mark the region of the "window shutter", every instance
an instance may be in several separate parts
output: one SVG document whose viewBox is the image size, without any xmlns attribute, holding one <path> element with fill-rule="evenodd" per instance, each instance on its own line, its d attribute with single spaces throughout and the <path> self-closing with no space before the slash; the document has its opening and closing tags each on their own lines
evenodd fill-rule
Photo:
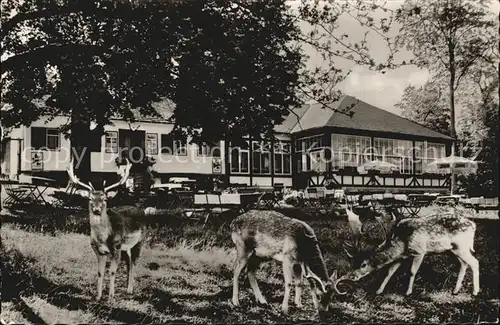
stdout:
<svg viewBox="0 0 500 325">
<path fill-rule="evenodd" d="M 173 154 L 173 137 L 169 134 L 162 134 L 161 137 L 161 151 L 162 153 Z"/>
<path fill-rule="evenodd" d="M 31 127 L 31 146 L 36 150 L 38 150 L 46 146 L 46 128 L 42 127 Z"/>
</svg>

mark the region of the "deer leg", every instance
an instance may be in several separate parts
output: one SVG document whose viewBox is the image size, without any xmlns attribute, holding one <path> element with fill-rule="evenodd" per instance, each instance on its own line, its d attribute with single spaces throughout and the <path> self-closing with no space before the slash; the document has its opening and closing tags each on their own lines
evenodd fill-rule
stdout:
<svg viewBox="0 0 500 325">
<path fill-rule="evenodd" d="M 470 250 L 465 251 L 467 252 L 461 252 L 460 258 L 464 260 L 464 262 L 468 264 L 471 268 L 473 276 L 473 294 L 474 296 L 478 294 L 480 289 L 479 286 L 479 264 L 478 260 L 474 257 L 470 251 Z"/>
<path fill-rule="evenodd" d="M 249 254 L 245 252 L 245 249 L 242 242 L 241 245 L 236 244 L 237 250 L 237 256 L 234 269 L 233 278 L 233 291 L 232 302 L 234 306 L 239 306 L 239 277 L 241 272 L 248 262 Z"/>
<path fill-rule="evenodd" d="M 97 284 L 97 295 L 96 300 L 100 300 L 102 296 L 103 286 L 104 275 L 106 266 L 107 257 L 106 255 L 102 255 L 97 252 L 96 255 L 97 255 L 98 263 L 98 270 L 97 277 L 98 275 Z"/>
<path fill-rule="evenodd" d="M 112 254 L 109 271 L 110 272 L 110 276 L 109 281 L 110 281 L 109 288 L 109 292 L 108 297 L 110 301 L 114 299 L 115 293 L 115 284 L 116 274 L 120 260 L 121 254 L 121 249 L 119 249 L 115 248 Z"/>
<path fill-rule="evenodd" d="M 295 304 L 298 308 L 302 308 L 301 296 L 302 292 L 303 277 L 302 266 L 298 264 L 295 264 L 293 269 L 294 273 L 294 281 L 293 279 L 295 286 Z"/>
<path fill-rule="evenodd" d="M 127 293 L 132 295 L 133 291 L 135 270 L 135 268 L 137 261 L 138 257 L 139 257 L 142 244 L 143 243 L 139 242 L 133 247 L 132 247 L 130 251 L 127 251 L 128 261 L 127 260 L 128 270 L 128 280 Z"/>
<path fill-rule="evenodd" d="M 415 277 L 417 272 L 420 267 L 423 260 L 424 255 L 417 255 L 413 257 L 412 265 L 410 271 L 410 277 L 408 287 L 406 294 L 407 296 L 412 294 Z"/>
<path fill-rule="evenodd" d="M 127 262 L 127 294 L 132 294 L 133 290 L 133 271 L 134 266 L 132 260 L 132 254 L 130 250 L 127 250 L 126 253 L 127 259 L 126 264 Z"/>
<path fill-rule="evenodd" d="M 288 313 L 289 305 L 290 294 L 291 290 L 293 275 L 293 269 L 292 271 L 293 266 L 292 262 L 287 258 L 285 257 L 283 261 L 284 284 L 285 288 L 284 292 L 284 296 L 282 304 L 282 310 L 284 314 Z"/>
<path fill-rule="evenodd" d="M 319 307 L 319 303 L 318 298 L 316 293 L 317 289 L 316 285 L 313 280 L 312 282 L 311 280 L 309 281 L 308 281 L 310 285 L 310 291 L 313 302 L 314 307 L 315 305 L 315 307 L 317 311 Z"/>
<path fill-rule="evenodd" d="M 466 272 L 468 265 L 465 261 L 463 261 L 461 257 L 457 256 L 458 259 L 460 263 L 460 268 L 455 287 L 453 291 L 453 294 L 456 295 L 460 290 L 462 286 L 463 282 Z"/>
<path fill-rule="evenodd" d="M 257 257 L 253 256 L 249 258 L 247 265 L 247 270 L 249 282 L 257 301 L 261 304 L 267 304 L 267 302 L 259 288 L 256 277 L 255 272 L 259 266 L 260 262 Z"/>
<path fill-rule="evenodd" d="M 387 284 L 391 278 L 400 266 L 401 264 L 401 262 L 400 261 L 392 264 L 388 269 L 387 275 L 386 276 L 380 286 L 376 292 L 376 294 L 381 294 L 384 290 Z"/>
</svg>

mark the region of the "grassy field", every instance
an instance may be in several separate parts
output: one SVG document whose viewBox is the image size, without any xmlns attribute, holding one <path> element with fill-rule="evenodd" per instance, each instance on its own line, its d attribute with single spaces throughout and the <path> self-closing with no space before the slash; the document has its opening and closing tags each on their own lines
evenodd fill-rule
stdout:
<svg viewBox="0 0 500 325">
<path fill-rule="evenodd" d="M 47 216 L 21 221 L 3 219 L 1 234 L 2 282 L 2 319 L 19 323 L 147 323 L 174 322 L 205 323 L 221 322 L 228 323 L 255 323 L 312 322 L 320 321 L 313 308 L 309 292 L 303 292 L 304 310 L 291 309 L 289 316 L 283 316 L 280 309 L 283 294 L 281 266 L 274 262 L 264 263 L 258 274 L 259 284 L 270 305 L 262 307 L 256 304 L 246 279 L 242 277 L 241 308 L 231 306 L 233 249 L 227 224 L 203 229 L 199 224 L 187 223 L 176 216 L 158 216 L 149 222 L 148 242 L 140 260 L 136 276 L 135 294 L 130 297 L 125 294 L 125 267 L 122 263 L 117 281 L 117 300 L 112 303 L 95 301 L 96 260 L 89 244 L 88 225 L 84 215 L 74 215 L 62 221 Z M 496 321 L 500 305 L 498 295 L 499 277 L 498 273 L 499 257 L 498 232 L 499 220 L 476 220 L 477 228 L 475 250 L 480 263 L 481 279 L 481 291 L 478 297 L 471 297 L 471 275 L 468 269 L 462 291 L 456 296 L 451 294 L 458 271 L 458 262 L 450 255 L 427 256 L 417 276 L 413 297 L 405 297 L 409 265 L 401 267 L 386 288 L 385 294 L 376 297 L 374 292 L 385 275 L 384 271 L 375 273 L 351 289 L 352 294 L 338 298 L 332 305 L 328 314 L 321 320 L 331 322 L 383 323 L 420 322 L 432 323 Z M 284 214 L 305 219 L 315 229 L 330 272 L 337 269 L 342 275 L 351 267 L 340 245 L 350 236 L 346 221 L 329 217 L 312 221 L 312 216 L 295 209 L 287 209 Z M 381 235 L 374 231 L 372 241 Z"/>
</svg>

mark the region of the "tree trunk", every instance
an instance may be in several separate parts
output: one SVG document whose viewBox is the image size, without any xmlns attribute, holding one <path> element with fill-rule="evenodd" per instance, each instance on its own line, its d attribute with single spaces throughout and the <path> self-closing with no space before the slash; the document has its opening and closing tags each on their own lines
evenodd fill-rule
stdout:
<svg viewBox="0 0 500 325">
<path fill-rule="evenodd" d="M 83 109 L 73 108 L 72 113 L 70 142 L 71 140 L 71 154 L 73 158 L 73 165 L 75 173 L 80 180 L 85 183 L 89 182 L 91 180 L 90 151 L 88 144 L 90 137 L 90 122 Z"/>
<path fill-rule="evenodd" d="M 449 64 L 450 80 L 449 84 L 450 96 L 449 95 L 450 103 L 450 135 L 454 140 L 452 144 L 451 153 L 452 156 L 455 155 L 456 143 L 455 116 L 455 100 L 454 102 L 455 96 L 455 79 L 456 75 L 454 57 L 454 48 L 452 43 L 450 41 L 449 46 Z M 452 196 L 455 192 L 456 184 L 456 179 L 455 174 L 452 167 L 451 170 L 451 186 L 450 193 Z"/>
</svg>

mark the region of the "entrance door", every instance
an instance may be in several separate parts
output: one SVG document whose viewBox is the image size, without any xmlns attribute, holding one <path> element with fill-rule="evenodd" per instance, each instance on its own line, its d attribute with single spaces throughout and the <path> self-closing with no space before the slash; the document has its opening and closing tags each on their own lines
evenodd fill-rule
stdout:
<svg viewBox="0 0 500 325">
<path fill-rule="evenodd" d="M 139 162 L 144 158 L 145 154 L 145 131 L 136 131 L 123 129 L 119 129 L 119 145 L 121 150 L 121 154 L 122 158 L 127 158 L 133 162 Z"/>
</svg>

